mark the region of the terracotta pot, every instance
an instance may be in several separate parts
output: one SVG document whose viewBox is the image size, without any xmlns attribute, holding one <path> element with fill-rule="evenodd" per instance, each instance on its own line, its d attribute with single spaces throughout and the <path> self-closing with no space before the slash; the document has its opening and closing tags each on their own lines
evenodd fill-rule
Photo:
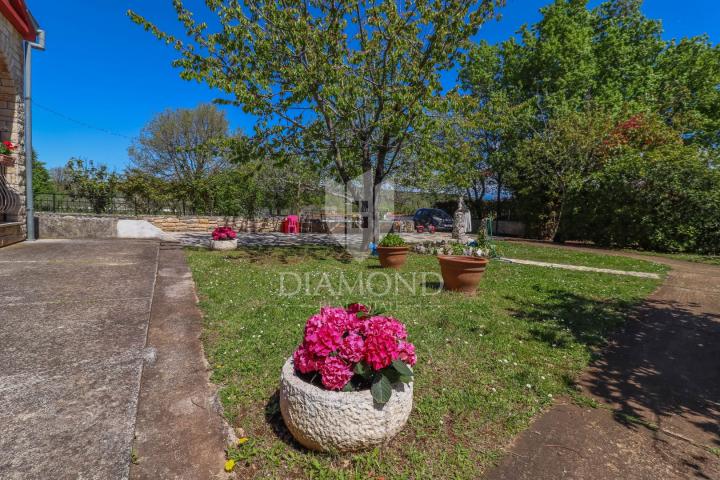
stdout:
<svg viewBox="0 0 720 480">
<path fill-rule="evenodd" d="M 478 284 L 484 272 L 489 260 L 485 258 L 466 256 L 448 256 L 440 255 L 437 257 L 440 264 L 443 281 L 445 289 L 464 293 L 468 295 L 475 295 Z"/>
<path fill-rule="evenodd" d="M 405 264 L 409 247 L 405 246 L 401 247 L 382 247 L 378 246 L 377 251 L 379 256 L 380 264 L 383 268 L 390 268 L 399 269 Z"/>
<path fill-rule="evenodd" d="M 0 154 L 0 166 L 4 166 L 9 167 L 14 165 L 15 161 L 13 157 L 8 155 L 4 155 Z"/>
</svg>

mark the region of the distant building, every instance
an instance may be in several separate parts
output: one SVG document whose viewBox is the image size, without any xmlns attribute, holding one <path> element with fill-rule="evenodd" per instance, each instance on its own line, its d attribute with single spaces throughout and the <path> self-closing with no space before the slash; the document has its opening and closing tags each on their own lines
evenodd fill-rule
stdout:
<svg viewBox="0 0 720 480">
<path fill-rule="evenodd" d="M 0 157 L 0 247 L 23 240 L 27 237 L 26 224 L 26 199 L 25 168 L 30 156 L 25 150 L 25 110 L 23 96 L 26 42 L 35 42 L 38 32 L 38 26 L 26 6 L 24 0 L 0 0 L 0 142 L 11 142 L 16 148 L 11 155 Z"/>
</svg>

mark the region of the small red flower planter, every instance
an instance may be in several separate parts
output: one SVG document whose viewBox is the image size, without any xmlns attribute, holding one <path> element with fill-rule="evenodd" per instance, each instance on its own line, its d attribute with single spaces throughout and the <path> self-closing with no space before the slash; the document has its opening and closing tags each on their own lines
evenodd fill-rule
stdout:
<svg viewBox="0 0 720 480">
<path fill-rule="evenodd" d="M 0 166 L 10 166 L 14 165 L 15 161 L 11 155 L 13 151 L 17 149 L 17 146 L 8 141 L 4 141 L 0 143 Z"/>
</svg>

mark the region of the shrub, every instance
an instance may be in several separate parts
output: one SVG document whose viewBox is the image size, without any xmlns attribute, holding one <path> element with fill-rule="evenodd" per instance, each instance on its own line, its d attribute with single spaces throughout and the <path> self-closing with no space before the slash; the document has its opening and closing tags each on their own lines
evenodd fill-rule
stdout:
<svg viewBox="0 0 720 480">
<path fill-rule="evenodd" d="M 377 246 L 382 247 L 401 247 L 406 246 L 406 242 L 398 234 L 392 233 L 388 233 Z"/>
</svg>

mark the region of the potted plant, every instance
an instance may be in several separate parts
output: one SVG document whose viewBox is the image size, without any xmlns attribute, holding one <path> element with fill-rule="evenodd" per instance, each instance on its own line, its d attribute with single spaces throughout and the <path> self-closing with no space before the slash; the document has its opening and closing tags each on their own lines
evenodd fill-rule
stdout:
<svg viewBox="0 0 720 480">
<path fill-rule="evenodd" d="M 11 156 L 14 150 L 16 150 L 17 146 L 8 141 L 4 141 L 0 143 L 0 166 L 11 166 L 14 164 L 14 160 Z"/>
<path fill-rule="evenodd" d="M 212 238 L 210 242 L 210 248 L 213 250 L 235 250 L 237 247 L 237 233 L 230 227 L 228 226 L 216 227 L 212 233 Z"/>
<path fill-rule="evenodd" d="M 440 265 L 444 288 L 448 290 L 461 292 L 471 296 L 476 293 L 479 282 L 486 269 L 489 260 L 481 249 L 456 243 L 449 246 L 449 248 L 439 253 L 437 257 Z"/>
<path fill-rule="evenodd" d="M 444 287 L 448 290 L 462 292 L 469 295 L 475 295 L 480 280 L 489 262 L 489 258 L 497 256 L 494 245 L 480 232 L 478 239 L 466 244 L 455 242 L 432 242 L 416 245 L 414 249 L 417 253 L 427 253 L 436 255 L 440 264 Z"/>
<path fill-rule="evenodd" d="M 388 233 L 377 246 L 377 251 L 379 256 L 380 264 L 383 268 L 393 268 L 398 269 L 402 267 L 406 262 L 409 249 L 405 241 L 398 234 L 392 233 Z"/>
<path fill-rule="evenodd" d="M 391 317 L 370 314 L 368 308 L 357 303 L 346 307 L 325 307 L 307 320 L 303 341 L 282 369 L 280 393 L 280 407 L 283 419 L 289 430 L 299 443 L 312 450 L 345 452 L 362 450 L 385 444 L 397 434 L 405 424 L 412 408 L 413 384 L 413 372 L 410 367 L 416 363 L 415 346 L 407 341 L 407 331 L 402 323 Z"/>
</svg>

